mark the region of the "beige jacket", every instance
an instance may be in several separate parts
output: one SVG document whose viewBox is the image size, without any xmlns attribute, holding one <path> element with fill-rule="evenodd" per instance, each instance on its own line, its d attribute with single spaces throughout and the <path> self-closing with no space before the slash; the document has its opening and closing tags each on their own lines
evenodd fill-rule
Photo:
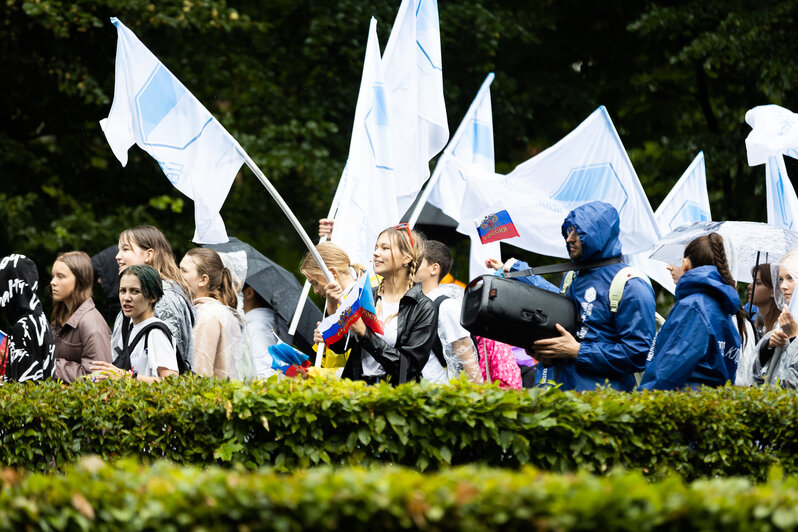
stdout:
<svg viewBox="0 0 798 532">
<path fill-rule="evenodd" d="M 244 322 L 235 310 L 210 297 L 196 298 L 194 302 L 197 313 L 197 320 L 193 329 L 194 371 L 199 375 L 240 380 L 249 379 L 255 376 L 250 346 Z"/>
<path fill-rule="evenodd" d="M 60 330 L 53 327 L 55 343 L 56 369 L 56 377 L 64 382 L 71 383 L 78 378 L 91 372 L 91 365 L 94 360 L 112 362 L 111 347 L 111 332 L 103 317 L 95 307 L 93 300 L 90 296 L 72 315 Z"/>
</svg>

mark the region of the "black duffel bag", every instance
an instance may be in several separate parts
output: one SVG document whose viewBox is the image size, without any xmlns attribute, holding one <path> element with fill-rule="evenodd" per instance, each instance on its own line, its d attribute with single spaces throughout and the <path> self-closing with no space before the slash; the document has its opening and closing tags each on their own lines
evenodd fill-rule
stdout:
<svg viewBox="0 0 798 532">
<path fill-rule="evenodd" d="M 475 278 L 466 287 L 461 310 L 461 325 L 473 334 L 527 349 L 535 340 L 560 337 L 555 324 L 560 325 L 575 337 L 578 323 L 577 309 L 572 299 L 566 296 L 511 279 L 534 274 L 552 273 L 593 268 L 618 263 L 620 259 L 614 258 L 596 262 L 579 264 L 567 263 L 540 267 L 530 270 L 509 273 L 504 277 L 485 275 Z"/>
</svg>

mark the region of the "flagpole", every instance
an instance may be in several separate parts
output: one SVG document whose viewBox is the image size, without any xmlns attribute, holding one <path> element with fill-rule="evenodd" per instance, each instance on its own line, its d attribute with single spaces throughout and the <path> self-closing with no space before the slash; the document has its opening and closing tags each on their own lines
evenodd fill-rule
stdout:
<svg viewBox="0 0 798 532">
<path fill-rule="evenodd" d="M 261 182 L 276 202 L 286 216 L 321 269 L 327 281 L 331 283 L 334 279 L 332 275 L 306 232 L 294 214 L 282 198 L 278 191 L 274 187 L 254 162 L 236 141 L 236 146 L 237 150 L 244 159 L 246 164 Z"/>
<path fill-rule="evenodd" d="M 410 227 L 413 228 L 419 217 L 432 191 L 439 180 L 444 166 L 445 158 L 450 156 L 450 152 L 457 144 L 464 133 L 465 127 L 465 123 L 461 122 L 456 131 L 443 151 L 437 162 L 433 173 L 426 186 L 422 192 L 416 205 L 407 222 Z M 495 76 L 491 71 L 486 77 L 477 95 L 469 107 L 465 115 L 466 118 L 472 114 L 472 109 L 481 104 L 483 92 L 490 86 Z"/>
</svg>

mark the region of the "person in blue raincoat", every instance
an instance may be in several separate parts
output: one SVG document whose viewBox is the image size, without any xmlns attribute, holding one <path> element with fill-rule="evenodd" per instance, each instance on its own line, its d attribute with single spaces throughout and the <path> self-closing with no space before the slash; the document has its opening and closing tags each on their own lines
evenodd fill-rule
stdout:
<svg viewBox="0 0 798 532">
<path fill-rule="evenodd" d="M 631 391 L 635 384 L 634 373 L 643 371 L 647 355 L 656 331 L 656 306 L 652 287 L 646 279 L 635 277 L 627 280 L 617 312 L 610 311 L 609 288 L 616 274 L 626 266 L 622 262 L 594 268 L 576 271 L 564 294 L 573 300 L 579 314 L 579 323 L 576 338 L 557 324 L 561 337 L 535 341 L 533 354 L 543 367 L 538 373 L 538 381 L 560 383 L 563 390 L 590 390 L 607 385 L 617 390 Z M 562 226 L 562 232 L 570 258 L 576 264 L 599 261 L 621 256 L 620 229 L 620 217 L 615 208 L 607 203 L 595 201 L 576 208 L 568 214 Z M 558 288 L 539 276 L 530 276 L 517 279 L 554 292 L 561 292 Z M 504 265 L 507 271 L 517 271 L 529 268 L 525 262 L 511 260 Z"/>
<path fill-rule="evenodd" d="M 648 360 L 640 389 L 668 390 L 703 386 L 723 386 L 728 380 L 734 381 L 740 349 L 741 338 L 732 318 L 736 313 L 738 320 L 744 317 L 739 297 L 729 270 L 722 237 L 715 232 L 695 239 L 686 247 L 682 267 L 684 271 L 676 286 L 676 302 L 663 326 L 658 334 Z"/>
</svg>

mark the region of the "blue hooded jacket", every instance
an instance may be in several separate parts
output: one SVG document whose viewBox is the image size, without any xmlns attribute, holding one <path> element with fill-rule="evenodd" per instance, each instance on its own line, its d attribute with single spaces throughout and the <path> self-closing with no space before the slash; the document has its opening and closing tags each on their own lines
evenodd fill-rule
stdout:
<svg viewBox="0 0 798 532">
<path fill-rule="evenodd" d="M 591 390 L 608 384 L 615 389 L 629 391 L 636 385 L 633 373 L 643 371 L 647 357 L 656 329 L 654 292 L 650 284 L 637 277 L 627 281 L 617 312 L 610 312 L 609 289 L 614 276 L 626 265 L 619 263 L 597 268 L 577 271 L 566 293 L 574 302 L 579 314 L 579 328 L 576 336 L 580 346 L 577 358 L 559 362 L 538 372 L 542 379 L 561 383 L 563 390 Z M 578 207 L 569 213 L 561 227 L 564 238 L 573 226 L 581 239 L 582 255 L 576 263 L 614 258 L 621 256 L 620 229 L 620 218 L 615 208 L 607 203 L 596 201 Z M 556 292 L 561 290 L 539 276 L 530 276 L 518 280 Z M 516 271 L 528 268 L 527 264 L 519 261 L 510 269 Z"/>
<path fill-rule="evenodd" d="M 640 388 L 654 390 L 670 390 L 684 387 L 721 386 L 735 377 L 741 341 L 732 317 L 740 307 L 740 300 L 736 290 L 725 282 L 715 266 L 702 266 L 687 271 L 681 278 L 676 287 L 676 302 L 658 335 L 649 358 Z"/>
</svg>

